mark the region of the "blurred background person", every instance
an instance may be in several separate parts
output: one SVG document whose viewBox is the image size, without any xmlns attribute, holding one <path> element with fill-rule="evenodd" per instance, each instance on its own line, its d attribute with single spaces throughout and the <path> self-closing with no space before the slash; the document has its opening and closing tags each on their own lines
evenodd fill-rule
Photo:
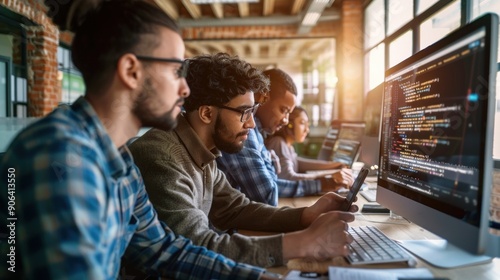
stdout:
<svg viewBox="0 0 500 280">
<path fill-rule="evenodd" d="M 309 119 L 306 110 L 300 106 L 296 106 L 289 116 L 289 123 L 283 127 L 265 141 L 265 144 L 268 150 L 274 150 L 279 159 L 281 171 L 278 174 L 278 178 L 289 180 L 306 180 L 322 178 L 328 175 L 324 173 L 305 173 L 309 170 L 331 170 L 331 175 L 334 182 L 339 183 L 343 180 L 343 176 L 347 176 L 350 170 L 346 168 L 344 164 L 337 162 L 312 159 L 300 157 L 295 150 L 294 144 L 304 142 L 309 132 Z"/>
</svg>

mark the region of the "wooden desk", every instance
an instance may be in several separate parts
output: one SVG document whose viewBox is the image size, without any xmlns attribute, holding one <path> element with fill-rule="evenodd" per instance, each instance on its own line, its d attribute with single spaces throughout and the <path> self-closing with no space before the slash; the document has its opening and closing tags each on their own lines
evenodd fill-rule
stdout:
<svg viewBox="0 0 500 280">
<path fill-rule="evenodd" d="M 349 224 L 353 226 L 370 225 L 374 225 L 391 238 L 397 240 L 426 239 L 439 239 L 438 237 L 424 229 L 404 219 L 400 220 L 391 220 L 388 215 L 368 215 L 358 212 L 356 215 L 356 220 Z M 500 279 L 500 258 L 496 258 L 490 263 L 451 269 L 442 269 L 436 268 L 415 257 L 417 261 L 416 267 L 425 267 L 429 269 L 435 277 L 446 277 L 452 280 L 459 280 Z M 280 199 L 279 206 L 302 207 L 312 205 L 319 197 L 302 197 L 304 198 Z M 284 266 L 269 269 L 267 270 L 285 275 L 288 273 L 289 269 Z M 356 204 L 359 206 L 366 202 L 362 197 L 358 195 L 358 201 Z M 373 265 L 372 268 L 383 267 L 387 267 L 387 265 L 381 266 Z"/>
</svg>

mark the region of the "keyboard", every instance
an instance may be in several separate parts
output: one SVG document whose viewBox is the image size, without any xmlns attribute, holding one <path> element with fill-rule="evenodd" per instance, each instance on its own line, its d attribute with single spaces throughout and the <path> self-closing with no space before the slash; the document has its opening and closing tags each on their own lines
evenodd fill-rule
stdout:
<svg viewBox="0 0 500 280">
<path fill-rule="evenodd" d="M 364 190 L 359 192 L 359 194 L 365 198 L 368 202 L 376 202 L 376 189 L 364 189 Z"/>
<path fill-rule="evenodd" d="M 349 233 L 353 236 L 354 240 L 350 245 L 351 252 L 346 258 L 352 265 L 363 264 L 376 264 L 381 263 L 404 262 L 413 263 L 413 258 L 393 240 L 388 237 L 374 226 L 361 226 L 357 227 L 349 227 Z"/>
</svg>

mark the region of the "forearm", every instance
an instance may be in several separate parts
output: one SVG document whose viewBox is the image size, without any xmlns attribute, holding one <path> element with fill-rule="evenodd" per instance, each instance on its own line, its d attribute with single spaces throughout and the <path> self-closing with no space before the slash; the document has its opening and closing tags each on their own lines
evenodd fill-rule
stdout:
<svg viewBox="0 0 500 280">
<path fill-rule="evenodd" d="M 277 265 L 283 265 L 283 259 L 281 253 L 281 235 L 276 235 L 256 237 L 247 236 L 239 234 L 219 234 L 212 230 L 207 226 L 199 226 L 201 224 L 191 223 L 187 226 L 178 227 L 181 230 L 176 230 L 176 234 L 184 236 L 190 239 L 196 245 L 205 247 L 208 249 L 221 254 L 236 261 L 258 266 L 263 267 L 269 267 Z M 176 229 L 176 224 L 171 226 Z"/>
<path fill-rule="evenodd" d="M 174 279 L 182 279 L 186 278 L 201 279 L 207 275 L 211 275 L 217 279 L 221 278 L 230 279 L 233 277 L 252 279 L 256 279 L 261 270 L 256 268 L 238 264 L 233 261 L 206 249 L 206 248 L 194 246 L 189 239 L 180 236 L 176 236 L 166 225 L 159 222 L 146 193 L 143 188 L 138 194 L 137 203 L 134 209 L 134 213 L 139 221 L 138 227 L 129 244 L 129 247 L 124 257 L 128 262 L 142 267 L 155 274 Z"/>
<path fill-rule="evenodd" d="M 140 246 L 131 246 L 125 256 L 128 262 L 135 264 L 141 263 L 147 270 L 149 274 L 175 279 L 205 279 L 208 274 L 215 279 L 257 279 L 263 270 L 259 268 L 236 262 L 226 257 L 209 250 L 207 248 L 192 245 L 191 241 L 183 237 L 176 237 L 172 232 L 167 230 L 167 235 L 146 247 Z"/>
<path fill-rule="evenodd" d="M 305 158 L 303 157 L 299 157 L 297 158 L 298 164 L 298 168 L 299 172 L 305 172 L 308 170 L 316 170 L 335 169 L 339 169 L 343 167 L 343 164 L 337 162 L 318 160 Z"/>
</svg>

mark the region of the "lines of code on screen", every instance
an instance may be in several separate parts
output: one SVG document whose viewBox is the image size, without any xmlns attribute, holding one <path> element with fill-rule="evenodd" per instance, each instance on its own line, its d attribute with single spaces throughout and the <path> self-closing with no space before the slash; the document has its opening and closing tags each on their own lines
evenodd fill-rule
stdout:
<svg viewBox="0 0 500 280">
<path fill-rule="evenodd" d="M 482 76 L 484 69 L 473 61 L 484 57 L 484 41 L 478 40 L 459 48 L 407 69 L 385 83 L 383 124 L 384 134 L 391 136 L 382 138 L 383 149 L 382 164 L 388 180 L 400 185 L 437 198 L 446 198 L 448 202 L 463 206 L 463 202 L 476 204 L 477 188 L 479 181 L 478 169 L 480 162 L 482 128 L 485 124 L 481 111 L 485 109 L 482 100 L 487 94 L 488 86 Z"/>
</svg>

